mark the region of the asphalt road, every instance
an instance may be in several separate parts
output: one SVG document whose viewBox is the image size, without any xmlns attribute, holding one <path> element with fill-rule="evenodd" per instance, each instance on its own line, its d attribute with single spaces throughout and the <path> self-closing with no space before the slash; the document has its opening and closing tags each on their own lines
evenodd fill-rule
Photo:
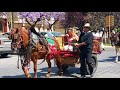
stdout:
<svg viewBox="0 0 120 90">
<path fill-rule="evenodd" d="M 97 55 L 98 61 L 98 67 L 96 73 L 95 73 L 93 78 L 120 78 L 120 63 L 118 62 L 119 63 L 114 63 L 115 57 L 115 48 L 113 47 L 105 47 L 105 51 L 104 51 L 99 55 Z M 0 57 L 0 78 L 25 78 L 25 76 L 21 68 L 21 64 L 19 69 L 17 69 L 17 62 L 18 56 L 16 55 L 8 55 L 8 57 L 4 58 Z M 52 64 L 51 77 L 49 78 L 76 78 L 80 77 L 79 70 L 80 65 L 78 65 L 75 67 L 69 67 L 66 71 L 62 76 L 58 76 L 57 73 L 58 69 L 55 64 L 54 66 L 54 62 L 52 59 Z M 47 63 L 45 62 L 41 64 L 39 63 L 43 60 L 38 60 L 38 70 L 37 72 L 38 78 L 46 78 L 45 75 L 46 77 L 47 69 Z M 29 73 L 33 76 L 34 73 L 33 68 L 33 63 L 31 62 L 30 68 L 31 66 Z"/>
</svg>

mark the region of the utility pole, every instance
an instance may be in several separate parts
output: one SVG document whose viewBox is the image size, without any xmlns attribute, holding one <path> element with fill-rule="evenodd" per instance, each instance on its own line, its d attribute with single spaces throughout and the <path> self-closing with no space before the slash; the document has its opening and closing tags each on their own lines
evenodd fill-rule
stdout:
<svg viewBox="0 0 120 90">
<path fill-rule="evenodd" d="M 10 16 L 11 28 L 14 28 L 14 21 L 13 16 L 14 18 L 13 13 L 14 12 L 10 12 Z"/>
<path fill-rule="evenodd" d="M 114 15 L 112 15 L 109 11 L 108 14 L 105 19 L 106 19 L 106 28 L 108 28 L 108 36 L 109 44 L 111 41 L 110 39 L 111 35 L 111 27 L 115 26 L 114 25 Z"/>
<path fill-rule="evenodd" d="M 110 17 L 110 13 L 109 15 L 109 25 L 108 29 L 109 35 L 108 33 L 109 37 L 109 43 L 111 43 L 110 39 L 111 35 L 110 31 L 111 33 L 111 30 L 110 19 L 111 21 Z"/>
</svg>

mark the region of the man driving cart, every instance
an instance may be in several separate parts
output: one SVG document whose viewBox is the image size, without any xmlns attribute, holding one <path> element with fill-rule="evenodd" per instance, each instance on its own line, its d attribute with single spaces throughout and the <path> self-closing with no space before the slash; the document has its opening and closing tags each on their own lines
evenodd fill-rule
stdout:
<svg viewBox="0 0 120 90">
<path fill-rule="evenodd" d="M 94 66 L 93 62 L 94 63 L 93 59 L 90 57 L 92 57 L 93 45 L 93 35 L 91 31 L 90 30 L 90 24 L 88 23 L 86 23 L 83 28 L 83 30 L 80 35 L 79 38 L 78 44 L 76 44 L 74 45 L 80 49 L 80 54 L 79 52 L 80 58 L 81 67 L 80 68 L 81 78 L 86 78 L 86 67 L 87 69 L 86 65 L 87 63 L 88 67 L 88 68 L 90 72 L 90 77 L 93 77 Z"/>
</svg>

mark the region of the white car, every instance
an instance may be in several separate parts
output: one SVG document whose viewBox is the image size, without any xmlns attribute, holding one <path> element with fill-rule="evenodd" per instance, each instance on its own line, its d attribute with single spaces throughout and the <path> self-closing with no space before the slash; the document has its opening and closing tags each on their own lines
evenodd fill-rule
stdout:
<svg viewBox="0 0 120 90">
<path fill-rule="evenodd" d="M 0 54 L 2 57 L 6 57 L 7 55 L 12 53 L 11 46 L 11 40 L 4 35 L 0 34 Z"/>
</svg>

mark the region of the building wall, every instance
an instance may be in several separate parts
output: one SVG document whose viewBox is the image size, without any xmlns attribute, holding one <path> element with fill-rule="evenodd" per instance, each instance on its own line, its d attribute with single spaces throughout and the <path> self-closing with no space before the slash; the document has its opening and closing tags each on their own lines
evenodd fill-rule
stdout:
<svg viewBox="0 0 120 90">
<path fill-rule="evenodd" d="M 0 18 L 0 33 L 3 33 L 4 29 L 4 22 L 3 18 Z"/>
</svg>

